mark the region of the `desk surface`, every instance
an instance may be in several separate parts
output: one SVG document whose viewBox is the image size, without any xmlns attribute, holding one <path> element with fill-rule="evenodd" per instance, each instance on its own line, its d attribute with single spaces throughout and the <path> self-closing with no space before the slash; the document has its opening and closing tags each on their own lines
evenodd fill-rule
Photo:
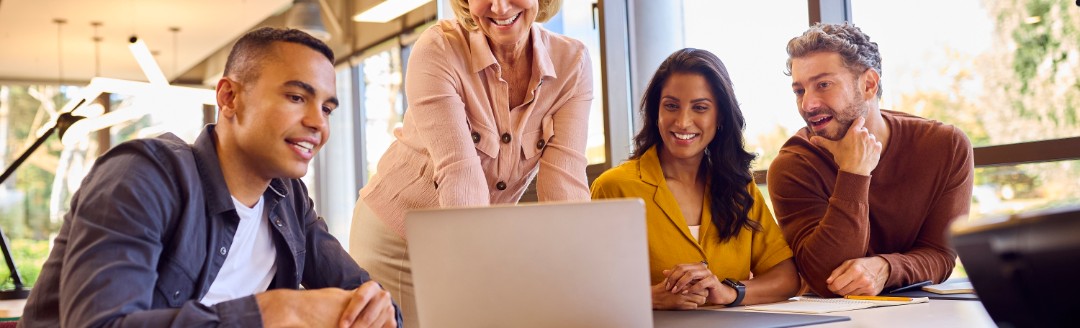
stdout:
<svg viewBox="0 0 1080 328">
<path fill-rule="evenodd" d="M 26 299 L 18 299 L 14 300 L 0 300 L 0 319 L 8 319 L 17 318 L 21 316 L 26 303 Z"/>
<path fill-rule="evenodd" d="M 931 300 L 927 303 L 898 306 L 882 307 L 850 311 L 828 313 L 823 315 L 842 316 L 848 316 L 852 320 L 811 326 L 814 327 L 997 327 L 994 323 L 980 302 L 965 300 Z M 721 311 L 745 311 L 738 308 L 730 309 L 715 309 Z"/>
<path fill-rule="evenodd" d="M 828 313 L 823 315 L 851 317 L 850 321 L 837 322 L 811 326 L 814 327 L 963 327 L 996 327 L 980 302 L 976 301 L 952 300 L 932 300 L 927 303 L 898 306 L 873 308 L 860 310 Z M 0 311 L 7 310 L 5 317 L 16 317 L 21 315 L 25 300 L 5 300 L 0 302 Z M 745 311 L 740 308 L 722 308 L 713 310 L 722 311 Z"/>
</svg>

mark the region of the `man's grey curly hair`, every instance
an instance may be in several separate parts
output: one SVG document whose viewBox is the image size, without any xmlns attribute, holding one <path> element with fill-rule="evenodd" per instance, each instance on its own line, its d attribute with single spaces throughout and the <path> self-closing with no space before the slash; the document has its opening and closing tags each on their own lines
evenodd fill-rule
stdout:
<svg viewBox="0 0 1080 328">
<path fill-rule="evenodd" d="M 873 69 L 881 76 L 881 57 L 877 43 L 870 41 L 870 37 L 859 28 L 848 23 L 838 24 L 829 24 L 817 23 L 811 27 L 800 36 L 792 39 L 788 42 L 786 49 L 789 56 L 786 65 L 787 70 L 785 74 L 790 76 L 791 72 L 792 59 L 806 56 L 820 52 L 835 52 L 841 56 L 845 66 L 854 74 L 859 75 L 867 69 Z M 879 80 L 877 94 L 880 99 L 883 90 Z"/>
</svg>

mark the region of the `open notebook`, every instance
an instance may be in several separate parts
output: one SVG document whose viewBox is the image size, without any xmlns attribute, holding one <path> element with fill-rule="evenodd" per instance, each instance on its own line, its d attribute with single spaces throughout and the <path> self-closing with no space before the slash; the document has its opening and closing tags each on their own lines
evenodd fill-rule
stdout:
<svg viewBox="0 0 1080 328">
<path fill-rule="evenodd" d="M 949 282 L 933 285 L 923 286 L 922 289 L 926 291 L 938 294 L 953 294 L 974 293 L 974 288 L 970 281 L 960 281 L 958 282 Z"/>
<path fill-rule="evenodd" d="M 839 298 L 795 297 L 787 301 L 783 302 L 759 305 L 747 306 L 745 310 L 773 312 L 783 312 L 816 314 L 834 312 L 856 310 L 877 307 L 893 306 L 923 303 L 929 302 L 929 298 L 923 297 L 913 298 L 909 301 L 888 301 L 858 300 Z"/>
</svg>

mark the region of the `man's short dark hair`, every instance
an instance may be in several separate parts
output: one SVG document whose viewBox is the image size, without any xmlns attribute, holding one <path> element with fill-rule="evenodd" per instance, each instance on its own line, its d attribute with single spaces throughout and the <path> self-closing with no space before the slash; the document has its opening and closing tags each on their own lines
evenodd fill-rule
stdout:
<svg viewBox="0 0 1080 328">
<path fill-rule="evenodd" d="M 247 33 L 235 43 L 228 57 L 225 67 L 224 76 L 234 76 L 242 83 L 257 79 L 259 73 L 258 66 L 254 64 L 262 59 L 269 53 L 268 49 L 275 42 L 287 42 L 300 44 L 319 52 L 325 56 L 333 64 L 335 59 L 333 52 L 325 43 L 302 31 L 294 29 L 285 29 L 269 27 L 263 27 Z"/>
</svg>

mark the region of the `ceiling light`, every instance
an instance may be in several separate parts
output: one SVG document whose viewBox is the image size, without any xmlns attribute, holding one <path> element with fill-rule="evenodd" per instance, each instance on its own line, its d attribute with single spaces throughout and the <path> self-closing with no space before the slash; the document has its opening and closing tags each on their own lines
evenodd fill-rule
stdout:
<svg viewBox="0 0 1080 328">
<path fill-rule="evenodd" d="M 158 85 L 167 85 L 169 84 L 163 73 L 145 44 L 146 43 L 134 35 L 129 38 L 129 47 L 137 62 L 150 83 Z"/>
<path fill-rule="evenodd" d="M 354 16 L 353 20 L 359 22 L 364 22 L 385 23 L 409 12 L 425 4 L 431 2 L 431 0 L 387 0 L 369 9 Z"/>
<path fill-rule="evenodd" d="M 199 105 L 216 105 L 216 93 L 212 90 L 197 88 L 184 87 L 98 77 L 93 79 L 81 92 L 79 96 L 72 99 L 60 112 L 65 113 L 72 111 L 90 116 L 86 119 L 73 123 L 67 129 L 67 138 L 61 138 L 61 143 L 67 147 L 72 147 L 87 139 L 90 133 L 139 118 L 163 106 L 188 107 Z M 97 98 L 101 93 L 106 93 L 128 95 L 145 99 L 153 99 L 148 102 L 139 101 L 136 105 L 118 109 L 105 113 L 94 108 L 79 111 L 82 104 Z"/>
<path fill-rule="evenodd" d="M 286 17 L 286 26 L 303 31 L 325 42 L 331 38 L 331 33 L 326 29 L 321 16 L 320 4 L 314 0 L 295 0 Z"/>
</svg>

